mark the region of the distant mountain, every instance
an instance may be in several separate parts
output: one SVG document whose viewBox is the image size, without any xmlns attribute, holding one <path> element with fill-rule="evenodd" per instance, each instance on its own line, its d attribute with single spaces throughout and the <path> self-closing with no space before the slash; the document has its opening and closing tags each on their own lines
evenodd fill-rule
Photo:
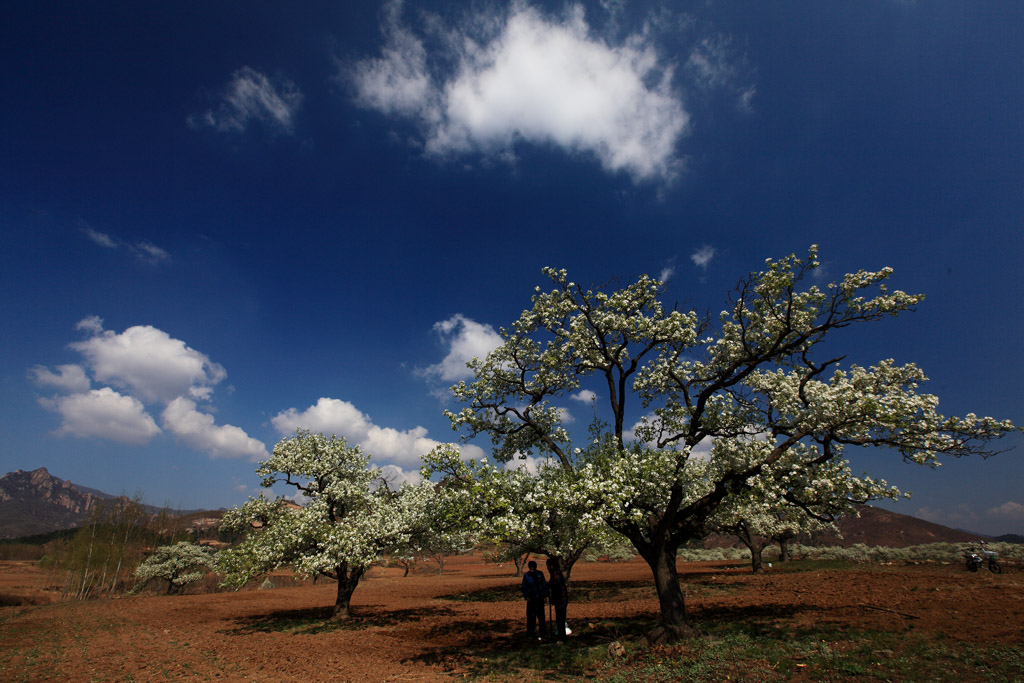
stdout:
<svg viewBox="0 0 1024 683">
<path fill-rule="evenodd" d="M 808 545 L 849 547 L 855 544 L 898 548 L 931 543 L 969 543 L 977 541 L 985 536 L 952 528 L 910 516 L 863 504 L 859 517 L 844 517 L 837 522 L 841 537 L 834 532 L 818 533 L 797 537 L 793 542 Z M 741 547 L 740 542 L 733 536 L 716 536 L 707 539 L 701 544 L 705 547 Z"/>
<path fill-rule="evenodd" d="M 815 545 L 837 545 L 847 547 L 860 543 L 870 546 L 901 547 L 941 542 L 956 543 L 974 542 L 980 540 L 978 534 L 955 529 L 914 517 L 893 512 L 876 507 L 865 505 L 860 507 L 860 517 L 847 517 L 839 520 L 838 526 L 843 538 L 837 538 L 835 534 L 814 534 L 812 538 Z"/>
<path fill-rule="evenodd" d="M 102 501 L 124 500 L 124 496 L 116 496 L 94 489 L 85 487 L 53 476 L 44 467 L 28 472 L 20 470 L 0 476 L 0 539 L 18 539 L 82 526 L 88 519 L 96 504 Z M 202 531 L 219 525 L 223 511 L 189 510 L 174 510 L 170 513 L 187 526 Z M 143 504 L 143 508 L 151 513 L 161 512 L 163 508 Z"/>
<path fill-rule="evenodd" d="M 80 526 L 98 502 L 115 498 L 111 495 L 79 486 L 51 475 L 45 467 L 29 472 L 19 470 L 4 475 L 0 480 L 0 538 L 14 538 Z"/>
<path fill-rule="evenodd" d="M 992 540 L 999 542 L 1011 543 L 1020 544 L 1024 544 L 1024 535 L 1016 534 L 1005 534 L 993 538 Z"/>
</svg>

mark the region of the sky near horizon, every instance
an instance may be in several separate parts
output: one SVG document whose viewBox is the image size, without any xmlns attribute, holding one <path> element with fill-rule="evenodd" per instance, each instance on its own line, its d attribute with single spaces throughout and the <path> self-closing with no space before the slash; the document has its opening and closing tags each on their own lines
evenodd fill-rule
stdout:
<svg viewBox="0 0 1024 683">
<path fill-rule="evenodd" d="M 856 3 L 600 2 L 63 3 L 41 0 L 8 6 L 0 33 L 0 305 L 0 472 L 41 467 L 76 484 L 188 509 L 234 506 L 259 491 L 255 463 L 298 427 L 337 433 L 361 445 L 396 476 L 414 476 L 422 453 L 456 437 L 441 411 L 454 407 L 446 388 L 466 376 L 465 360 L 487 352 L 545 282 L 542 266 L 566 268 L 574 280 L 594 287 L 648 273 L 665 281 L 665 302 L 717 314 L 739 279 L 765 262 L 819 244 L 823 279 L 892 266 L 892 287 L 927 295 L 917 312 L 838 333 L 828 347 L 863 365 L 887 358 L 921 365 L 945 415 L 971 412 L 1024 423 L 1020 265 L 1024 246 L 1024 4 L 876 0 Z M 937 471 L 903 463 L 890 451 L 846 452 L 853 465 L 915 494 L 887 508 L 983 534 L 1024 533 L 1024 450 L 1018 434 L 997 444 L 1015 449 L 992 458 L 948 461 Z M 589 402 L 567 397 L 564 408 L 577 427 L 591 420 Z M 479 458 L 489 444 L 478 441 L 463 451 Z"/>
</svg>

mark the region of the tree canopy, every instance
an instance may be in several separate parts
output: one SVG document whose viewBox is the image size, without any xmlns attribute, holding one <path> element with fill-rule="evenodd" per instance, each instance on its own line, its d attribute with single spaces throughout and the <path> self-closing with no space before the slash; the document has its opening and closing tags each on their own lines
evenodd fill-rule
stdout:
<svg viewBox="0 0 1024 683">
<path fill-rule="evenodd" d="M 241 587 L 254 577 L 283 566 L 290 566 L 303 575 L 323 575 L 338 581 L 338 591 L 333 613 L 335 618 L 348 617 L 350 598 L 365 570 L 387 549 L 406 542 L 432 497 L 431 485 L 405 486 L 396 491 L 389 487 L 379 468 L 369 466 L 369 456 L 357 446 L 348 446 L 344 438 L 301 431 L 275 445 L 271 457 L 258 466 L 262 486 L 268 489 L 280 482 L 292 487 L 303 504 L 294 504 L 284 498 L 255 497 L 224 515 L 225 528 L 249 531 L 243 542 L 218 554 L 218 567 L 227 586 Z"/>
</svg>

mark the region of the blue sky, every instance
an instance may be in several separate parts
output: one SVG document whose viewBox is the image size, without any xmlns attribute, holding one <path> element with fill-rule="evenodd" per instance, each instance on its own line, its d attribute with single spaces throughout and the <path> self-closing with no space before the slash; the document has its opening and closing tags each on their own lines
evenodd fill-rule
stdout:
<svg viewBox="0 0 1024 683">
<path fill-rule="evenodd" d="M 597 284 L 647 273 L 665 278 L 668 302 L 716 312 L 740 277 L 772 258 L 820 245 L 825 275 L 892 266 L 894 287 L 928 295 L 916 313 L 841 334 L 833 343 L 855 363 L 890 358 L 923 366 L 946 414 L 974 412 L 1024 423 L 1020 262 L 1024 251 L 1024 5 L 878 0 L 846 3 L 793 2 L 375 3 L 70 3 L 38 1 L 8 7 L 0 31 L 0 280 L 0 471 L 41 467 L 75 483 L 185 508 L 234 506 L 259 487 L 253 463 L 298 425 L 338 432 L 369 448 L 377 463 L 409 472 L 430 445 L 455 438 L 444 416 L 446 388 L 528 304 L 544 265 L 565 267 L 576 281 Z M 952 461 L 936 472 L 901 463 L 889 452 L 850 453 L 855 471 L 866 470 L 916 494 L 892 509 L 984 533 L 1024 532 L 1021 448 L 994 458 Z M 578 425 L 589 421 L 588 406 L 566 401 Z"/>
</svg>

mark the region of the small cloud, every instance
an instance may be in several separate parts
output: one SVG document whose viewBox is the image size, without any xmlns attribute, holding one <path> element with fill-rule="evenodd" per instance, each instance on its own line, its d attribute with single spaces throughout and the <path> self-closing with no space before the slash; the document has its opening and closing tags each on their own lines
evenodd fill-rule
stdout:
<svg viewBox="0 0 1024 683">
<path fill-rule="evenodd" d="M 590 390 L 583 389 L 576 393 L 571 395 L 569 399 L 585 403 L 591 403 L 595 401 L 597 397 L 596 393 Z"/>
<path fill-rule="evenodd" d="M 675 272 L 675 268 L 672 266 L 665 266 L 661 271 L 657 279 L 663 284 L 667 283 L 672 276 L 673 276 Z"/>
<path fill-rule="evenodd" d="M 100 334 L 103 330 L 103 319 L 96 315 L 92 315 L 82 319 L 75 326 L 76 330 L 84 331 L 92 335 Z"/>
<path fill-rule="evenodd" d="M 914 515 L 922 519 L 954 528 L 967 528 L 978 523 L 979 517 L 969 505 L 964 502 L 955 507 L 941 509 L 937 508 L 919 507 Z"/>
<path fill-rule="evenodd" d="M 191 128 L 211 128 L 219 132 L 244 132 L 252 122 L 260 124 L 268 131 L 292 134 L 294 127 L 294 118 L 302 102 L 303 96 L 295 84 L 286 78 L 272 79 L 246 65 L 234 73 L 231 80 L 220 93 L 218 107 L 188 117 L 187 122 Z"/>
<path fill-rule="evenodd" d="M 690 256 L 691 261 L 698 267 L 705 271 L 707 270 L 716 253 L 715 248 L 706 244 L 702 246 Z"/>
<path fill-rule="evenodd" d="M 139 260 L 149 264 L 154 265 L 163 261 L 169 260 L 170 256 L 168 252 L 161 248 L 147 242 L 141 242 L 130 247 L 131 250 Z"/>
<path fill-rule="evenodd" d="M 985 513 L 991 517 L 1010 520 L 1024 520 L 1024 505 L 1013 501 L 1009 501 L 999 506 L 990 509 Z"/>
<path fill-rule="evenodd" d="M 448 353 L 442 361 L 418 371 L 420 375 L 430 378 L 437 378 L 446 382 L 455 382 L 472 377 L 472 373 L 467 366 L 468 362 L 475 358 L 483 358 L 503 343 L 501 336 L 490 326 L 476 322 L 460 314 L 456 314 L 446 320 L 435 323 L 433 328 L 448 346 Z"/>
<path fill-rule="evenodd" d="M 110 249 L 114 249 L 118 248 L 119 244 L 116 240 L 105 233 L 97 231 L 86 225 L 82 229 L 82 231 L 86 236 L 86 237 L 96 244 L 104 248 Z"/>
<path fill-rule="evenodd" d="M 128 243 L 114 236 L 95 230 L 83 222 L 82 232 L 91 242 L 106 249 L 117 250 L 123 248 L 137 258 L 140 262 L 150 265 L 155 265 L 170 259 L 170 254 L 164 249 L 146 241 L 139 242 L 134 244 Z"/>
</svg>

